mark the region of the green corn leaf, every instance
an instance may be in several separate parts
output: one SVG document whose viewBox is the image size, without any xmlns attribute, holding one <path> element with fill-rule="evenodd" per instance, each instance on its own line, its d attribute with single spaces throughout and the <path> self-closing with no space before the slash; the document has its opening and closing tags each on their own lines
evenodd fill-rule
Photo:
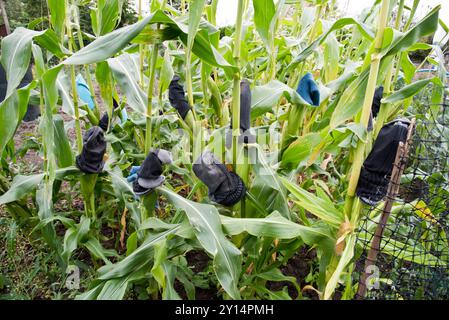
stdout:
<svg viewBox="0 0 449 320">
<path fill-rule="evenodd" d="M 281 177 L 280 179 L 281 181 L 297 200 L 296 203 L 301 207 L 308 211 L 319 218 L 327 222 L 331 225 L 335 227 L 339 227 L 344 220 L 343 213 L 338 210 L 330 200 L 320 198 L 296 185 L 289 181 L 285 178 Z"/>
<path fill-rule="evenodd" d="M 114 190 L 118 196 L 119 194 L 120 198 L 123 198 L 127 203 L 130 199 L 130 198 L 134 196 L 133 188 L 132 187 L 126 180 L 123 176 L 122 172 L 121 171 L 118 167 L 114 167 L 113 169 L 109 168 L 108 163 L 105 165 L 105 169 L 111 177 L 111 181 L 114 186 Z"/>
<path fill-rule="evenodd" d="M 15 134 L 17 127 L 23 118 L 26 112 L 28 105 L 30 95 L 30 91 L 37 85 L 34 81 L 28 85 L 20 89 L 16 90 L 7 98 L 0 103 L 0 154 L 2 154 L 5 147 Z"/>
<path fill-rule="evenodd" d="M 119 29 L 100 37 L 65 60 L 61 63 L 69 65 L 73 64 L 77 65 L 84 64 L 98 63 L 111 57 L 127 46 L 129 42 L 135 38 L 147 25 L 157 23 L 165 25 L 173 29 L 178 34 L 182 41 L 186 44 L 188 40 L 188 28 L 181 22 L 172 19 L 163 12 L 159 10 L 148 16 L 136 23 Z M 193 53 L 206 62 L 211 65 L 221 67 L 227 70 L 233 70 L 236 68 L 229 64 L 211 44 L 209 31 L 202 29 L 196 33 L 192 49 Z"/>
<path fill-rule="evenodd" d="M 274 4 L 273 0 L 260 0 L 258 1 L 253 1 L 254 13 L 254 22 L 257 31 L 267 48 L 271 48 L 271 39 L 275 36 L 270 33 L 270 28 L 271 22 L 276 12 L 276 8 Z"/>
<path fill-rule="evenodd" d="M 382 54 L 385 57 L 389 56 L 394 55 L 409 48 L 419 42 L 422 37 L 435 32 L 438 26 L 438 20 L 439 10 L 441 9 L 441 5 L 439 5 L 433 9 L 411 29 L 405 33 L 400 37 L 394 41 L 390 47 L 386 49 L 386 52 Z"/>
<path fill-rule="evenodd" d="M 351 82 L 351 81 L 356 75 L 357 74 L 356 69 L 360 66 L 361 62 L 356 62 L 349 60 L 344 66 L 344 70 L 342 74 L 336 79 L 327 83 L 326 84 L 326 88 L 330 90 L 330 94 L 332 94 L 342 89 L 346 84 Z"/>
<path fill-rule="evenodd" d="M 340 280 L 340 278 L 345 268 L 352 259 L 354 255 L 354 250 L 356 239 L 356 235 L 352 234 L 347 237 L 346 241 L 346 245 L 344 250 L 340 258 L 336 268 L 333 273 L 326 285 L 324 293 L 324 299 L 329 300 L 334 292 Z"/>
<path fill-rule="evenodd" d="M 341 96 L 331 118 L 330 125 L 331 129 L 335 129 L 336 127 L 352 117 L 357 114 L 361 107 L 362 107 L 365 95 L 365 91 L 368 81 L 368 70 L 365 70 L 362 74 L 358 76 L 355 80 L 351 82 Z"/>
<path fill-rule="evenodd" d="M 310 105 L 294 90 L 285 84 L 277 80 L 273 80 L 266 84 L 261 86 L 256 86 L 252 91 L 251 119 L 254 119 L 263 114 L 272 110 L 273 106 L 275 106 L 278 102 L 281 97 L 284 96 L 292 103 L 298 105 Z"/>
<path fill-rule="evenodd" d="M 38 45 L 34 44 L 32 46 L 32 52 L 34 60 L 35 71 L 37 78 L 41 78 L 47 69 L 47 67 L 45 64 L 43 56 L 42 50 Z"/>
<path fill-rule="evenodd" d="M 405 53 L 401 55 L 400 65 L 402 70 L 403 70 L 404 75 L 404 79 L 407 84 L 410 84 L 413 79 L 414 76 L 417 68 L 415 66 L 407 53 Z"/>
<path fill-rule="evenodd" d="M 220 283 L 228 294 L 234 299 L 240 299 L 240 294 L 237 286 L 241 269 L 241 253 L 225 236 L 222 230 L 221 223 L 217 208 L 211 205 L 196 203 L 186 199 L 171 191 L 161 186 L 158 190 L 168 198 L 176 207 L 181 208 L 185 211 L 192 226 L 198 240 L 206 251 L 214 257 L 214 267 L 215 273 Z"/>
<path fill-rule="evenodd" d="M 175 264 L 168 260 L 167 260 L 163 262 L 162 267 L 164 271 L 165 275 L 165 289 L 164 287 L 162 298 L 165 300 L 181 300 L 181 298 L 177 292 L 174 287 L 174 283 L 176 276 L 177 268 L 176 264 Z"/>
<path fill-rule="evenodd" d="M 145 266 L 149 266 L 153 262 L 154 246 L 161 241 L 165 240 L 167 236 L 174 234 L 180 230 L 182 226 L 177 224 L 176 226 L 168 230 L 158 233 L 150 234 L 140 246 L 127 257 L 119 262 L 111 265 L 106 265 L 98 269 L 99 280 L 108 280 L 116 278 L 125 277 L 139 270 Z"/>
<path fill-rule="evenodd" d="M 257 200 L 261 206 L 267 210 L 268 213 L 276 210 L 280 212 L 282 216 L 288 219 L 291 219 L 291 214 L 288 206 L 288 202 L 285 188 L 280 180 L 278 175 L 268 162 L 260 145 L 252 145 L 250 152 L 251 157 L 255 156 L 256 161 L 251 161 L 255 164 L 251 165 L 255 174 L 255 178 L 252 183 L 251 192 Z"/>
<path fill-rule="evenodd" d="M 23 198 L 24 196 L 33 191 L 34 191 L 41 182 L 44 177 L 44 173 L 37 174 L 28 176 L 19 175 L 15 176 L 11 185 L 7 192 L 0 196 L 0 204 L 4 204 L 16 201 Z M 56 170 L 56 179 L 62 179 L 65 175 L 77 174 L 80 172 L 76 167 L 72 166 L 65 168 Z"/>
<path fill-rule="evenodd" d="M 66 14 L 66 1 L 56 0 L 47 0 L 48 10 L 49 8 L 50 14 L 50 22 L 52 27 L 55 32 L 60 38 L 64 31 L 64 30 Z"/>
<path fill-rule="evenodd" d="M 80 220 L 79 224 L 77 224 L 73 227 L 68 229 L 65 234 L 64 239 L 63 251 L 62 256 L 68 264 L 71 255 L 76 248 L 77 248 L 79 243 L 86 237 L 89 231 L 90 227 L 90 219 L 84 216 L 82 216 Z"/>
<path fill-rule="evenodd" d="M 134 24 L 120 28 L 105 35 L 101 36 L 62 62 L 64 64 L 68 65 L 73 64 L 78 65 L 95 63 L 103 61 L 113 56 L 121 50 L 134 38 L 140 33 L 147 24 L 152 23 L 160 22 L 162 23 L 170 20 L 163 12 L 157 11 Z"/>
<path fill-rule="evenodd" d="M 387 97 L 381 100 L 384 103 L 388 103 L 390 104 L 399 102 L 413 96 L 427 86 L 431 82 L 436 84 L 442 86 L 440 79 L 436 77 L 433 78 L 420 80 L 408 85 L 393 93 Z"/>
<path fill-rule="evenodd" d="M 70 167 L 73 163 L 73 155 L 69 140 L 65 131 L 64 126 L 63 119 L 59 115 L 54 117 L 53 121 L 54 125 L 55 149 L 55 153 L 57 161 L 58 167 L 63 168 Z"/>
<path fill-rule="evenodd" d="M 105 283 L 101 291 L 96 298 L 98 300 L 118 300 L 122 299 L 126 292 L 129 282 L 129 278 L 131 278 L 131 276 L 117 279 L 113 279 L 106 282 Z"/>
<path fill-rule="evenodd" d="M 52 188 L 53 180 L 45 181 L 43 185 L 37 186 L 38 188 L 36 192 L 36 201 L 38 208 L 38 216 L 40 220 L 47 220 L 53 217 L 53 203 L 52 198 L 53 192 Z M 54 250 L 57 254 L 59 260 L 60 250 L 61 252 L 60 246 L 61 247 L 59 240 L 56 235 L 55 228 L 50 224 L 46 224 L 42 229 L 42 233 L 43 237 L 53 251 Z M 66 261 L 63 261 L 62 266 L 64 262 Z"/>
<path fill-rule="evenodd" d="M 100 88 L 100 95 L 104 102 L 107 107 L 106 109 L 110 117 L 110 112 L 113 108 L 113 79 L 111 70 L 107 61 L 103 61 L 96 64 L 95 75 L 98 84 Z"/>
<path fill-rule="evenodd" d="M 154 261 L 153 266 L 151 270 L 151 273 L 156 281 L 157 281 L 160 287 L 165 291 L 165 275 L 164 270 L 162 266 L 163 262 L 166 260 L 167 256 L 167 242 L 164 238 L 164 240 L 162 240 L 154 246 Z"/>
<path fill-rule="evenodd" d="M 110 162 L 108 161 L 105 165 L 104 171 L 105 171 L 109 174 L 113 188 L 114 193 L 118 199 L 122 201 L 130 213 L 130 217 L 136 225 L 138 229 L 141 224 L 140 210 L 137 203 L 133 200 L 135 196 L 131 185 L 127 181 L 123 175 L 119 167 L 110 168 Z M 132 234 L 128 240 L 129 241 L 133 242 Z M 136 241 L 132 244 L 137 244 L 137 238 Z"/>
<path fill-rule="evenodd" d="M 193 46 L 194 40 L 199 27 L 202 15 L 202 12 L 205 4 L 205 0 L 192 0 L 189 4 L 189 14 L 188 27 L 188 31 L 187 50 L 191 50 Z"/>
<path fill-rule="evenodd" d="M 95 236 L 90 236 L 87 241 L 82 242 L 81 245 L 84 247 L 95 257 L 102 260 L 105 264 L 111 264 L 111 263 L 107 257 L 111 257 L 120 258 L 120 256 L 114 251 L 116 250 L 108 250 L 104 248 L 103 247 L 100 242 L 99 239 L 94 237 Z"/>
<path fill-rule="evenodd" d="M 336 79 L 337 79 L 339 71 L 338 62 L 340 54 L 340 50 L 339 43 L 334 35 L 330 35 L 324 44 L 324 63 L 325 61 L 324 70 L 324 77 L 325 83 L 327 83 Z"/>
<path fill-rule="evenodd" d="M 177 233 L 176 232 L 180 227 L 179 225 L 171 230 L 165 231 L 162 233 L 149 235 L 142 245 L 130 255 L 120 262 L 112 265 L 110 264 L 98 269 L 102 274 L 99 280 L 94 280 L 92 289 L 76 297 L 76 299 L 89 300 L 97 299 L 100 300 L 115 300 L 123 298 L 128 288 L 128 284 L 134 281 L 145 278 L 148 272 L 148 266 L 153 262 L 154 248 L 161 241 L 165 241 L 166 236 Z M 170 297 L 175 298 L 174 288 L 169 287 L 174 283 L 174 273 L 169 268 L 171 267 L 164 265 L 169 261 L 164 261 L 162 266 L 166 275 L 166 281 L 169 292 L 165 293 Z M 178 239 L 183 242 L 183 239 Z"/>
<path fill-rule="evenodd" d="M 70 79 L 68 78 L 67 74 L 63 71 L 60 71 L 56 80 L 56 84 L 62 101 L 62 109 L 65 113 L 69 115 L 74 116 L 74 106 L 72 97 L 70 93 L 71 87 Z"/>
<path fill-rule="evenodd" d="M 224 126 L 228 124 L 229 122 L 229 112 L 225 112 L 227 111 L 223 105 L 223 99 L 222 101 L 221 93 L 217 85 L 214 80 L 210 77 L 208 77 L 207 82 L 207 86 L 209 91 L 211 95 L 210 98 L 210 102 L 216 114 L 219 119 L 221 125 Z"/>
<path fill-rule="evenodd" d="M 258 237 L 270 237 L 278 239 L 289 239 L 300 238 L 309 245 L 315 245 L 325 241 L 331 240 L 332 238 L 328 230 L 321 228 L 304 226 L 293 222 L 283 217 L 279 212 L 275 211 L 265 218 L 233 218 L 225 216 L 220 216 L 223 226 L 226 232 L 231 235 L 237 235 L 243 232 L 247 232 L 252 235 Z"/>
<path fill-rule="evenodd" d="M 313 150 L 319 143 L 323 141 L 322 136 L 318 133 L 310 133 L 303 136 L 299 137 L 293 142 L 287 148 L 282 155 L 282 166 L 290 166 L 295 168 L 301 163 L 308 160 Z"/>
<path fill-rule="evenodd" d="M 168 52 L 167 50 L 164 54 L 163 64 L 162 65 L 160 75 L 160 94 L 164 93 L 168 88 L 171 81 L 174 75 L 174 71 L 172 65 L 172 61 Z"/>
<path fill-rule="evenodd" d="M 45 147 L 46 166 L 47 174 L 45 182 L 46 183 L 49 194 L 51 189 L 52 190 L 55 177 L 56 163 L 54 134 L 53 123 L 53 110 L 57 110 L 58 92 L 56 83 L 57 77 L 62 67 L 63 66 L 57 66 L 46 71 L 43 75 L 42 79 L 44 100 L 45 102 L 42 116 L 40 119 L 40 129 Z M 48 203 L 51 203 L 52 195 L 48 194 Z"/>
<path fill-rule="evenodd" d="M 94 300 L 97 298 L 104 286 L 104 283 L 100 283 L 100 284 L 95 286 L 91 289 L 75 297 L 75 300 Z M 125 285 L 127 286 L 127 282 Z"/>
<path fill-rule="evenodd" d="M 420 50 L 424 50 L 424 51 L 432 49 L 432 45 L 425 43 L 416 43 L 412 45 L 405 51 L 410 52 Z"/>
<path fill-rule="evenodd" d="M 37 230 L 41 229 L 47 225 L 48 224 L 54 221 L 59 221 L 68 229 L 75 226 L 75 221 L 72 219 L 58 215 L 52 215 L 54 216 L 44 219 L 40 220 L 40 222 L 35 226 L 31 232 L 32 233 L 36 232 Z"/>
<path fill-rule="evenodd" d="M 285 276 L 279 269 L 275 268 L 274 268 L 270 270 L 262 273 L 256 274 L 255 277 L 263 279 L 267 281 L 283 282 L 285 281 L 289 282 L 294 286 L 298 293 L 299 295 L 301 291 L 301 290 L 298 284 L 298 282 L 296 278 L 292 276 Z"/>
<path fill-rule="evenodd" d="M 302 61 L 306 59 L 317 47 L 321 45 L 332 32 L 339 30 L 349 25 L 355 25 L 363 36 L 370 40 L 373 40 L 374 36 L 370 28 L 364 24 L 358 22 L 352 18 L 343 18 L 338 20 L 323 34 L 319 38 L 314 41 L 307 47 L 297 56 L 295 58 L 288 67 L 289 71 L 290 70 L 298 65 Z"/>
<path fill-rule="evenodd" d="M 7 89 L 5 99 L 9 97 L 19 85 L 25 75 L 28 68 L 31 56 L 32 41 L 34 37 L 43 34 L 43 32 L 34 31 L 20 27 L 15 29 L 13 33 L 3 38 L 1 42 L 2 54 L 0 60 L 5 70 L 7 81 Z"/>
<path fill-rule="evenodd" d="M 115 79 L 122 89 L 122 92 L 126 95 L 128 104 L 136 111 L 142 114 L 146 114 L 147 99 L 147 95 L 141 88 L 138 83 L 139 81 L 139 68 L 132 56 L 126 53 L 115 58 L 111 58 L 107 60 L 109 66 Z"/>
<path fill-rule="evenodd" d="M 175 27 L 171 27 L 169 26 L 162 29 L 154 29 L 151 25 L 147 25 L 139 35 L 132 40 L 132 43 L 141 44 L 151 45 L 163 43 L 165 41 L 172 40 L 176 39 L 179 35 L 180 31 Z"/>
<path fill-rule="evenodd" d="M 439 19 L 439 23 L 440 25 L 447 34 L 449 32 L 449 28 L 446 24 L 442 19 Z"/>
<path fill-rule="evenodd" d="M 97 0 L 97 7 L 90 16 L 94 14 L 97 16 L 93 20 L 92 26 L 94 33 L 98 36 L 104 35 L 113 31 L 120 21 L 123 3 L 123 0 Z"/>
<path fill-rule="evenodd" d="M 293 299 L 289 296 L 286 285 L 281 291 L 273 291 L 269 290 L 264 286 L 257 284 L 253 286 L 258 294 L 263 296 L 264 299 L 273 300 L 289 300 Z M 265 293 L 266 296 L 261 295 Z"/>
<path fill-rule="evenodd" d="M 60 40 L 55 32 L 51 29 L 47 29 L 46 31 L 34 37 L 34 41 L 43 48 L 44 48 L 60 59 L 61 59 L 70 54 L 70 53 L 60 42 Z"/>
<path fill-rule="evenodd" d="M 211 35 L 208 30 L 202 29 L 196 33 L 194 44 L 193 43 L 192 52 L 198 57 L 202 60 L 210 65 L 223 68 L 225 72 L 231 73 L 236 70 L 236 67 L 230 64 L 211 43 Z M 182 42 L 185 44 L 187 43 L 187 34 L 183 33 L 180 33 L 179 36 Z"/>
<path fill-rule="evenodd" d="M 142 270 L 131 274 L 125 277 L 114 279 L 109 280 L 101 284 L 85 294 L 82 295 L 76 298 L 81 299 L 88 300 L 86 299 L 109 300 L 119 300 L 123 298 L 128 288 L 129 283 L 144 278 L 145 273 L 143 272 L 146 270 Z"/>
</svg>

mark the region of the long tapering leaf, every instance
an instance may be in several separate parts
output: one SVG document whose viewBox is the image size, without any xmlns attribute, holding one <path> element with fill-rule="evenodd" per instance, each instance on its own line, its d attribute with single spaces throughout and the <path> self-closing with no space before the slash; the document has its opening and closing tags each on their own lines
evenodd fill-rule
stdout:
<svg viewBox="0 0 449 320">
<path fill-rule="evenodd" d="M 177 207 L 185 211 L 192 226 L 198 240 L 206 251 L 214 257 L 214 270 L 219 281 L 228 294 L 234 299 L 240 299 L 240 294 L 238 288 L 238 284 L 241 268 L 241 252 L 224 236 L 218 211 L 213 205 L 203 204 L 190 201 L 163 187 L 158 190 L 163 194 Z"/>
<path fill-rule="evenodd" d="M 276 172 L 268 162 L 260 145 L 252 145 L 252 150 L 250 150 L 251 157 L 255 154 L 255 160 L 252 166 L 256 177 L 252 184 L 251 192 L 267 211 L 270 212 L 277 210 L 283 216 L 288 219 L 292 217 L 288 205 L 286 190 L 279 178 L 278 174 Z"/>
<path fill-rule="evenodd" d="M 266 84 L 261 86 L 257 86 L 252 90 L 251 109 L 251 118 L 254 119 L 259 116 L 263 114 L 272 110 L 273 106 L 275 106 L 281 97 L 284 96 L 292 103 L 296 105 L 309 105 L 296 91 L 285 84 L 277 80 L 273 80 Z"/>
<path fill-rule="evenodd" d="M 356 115 L 362 107 L 368 78 L 368 69 L 364 69 L 357 79 L 352 82 L 345 91 L 339 101 L 332 115 L 330 126 L 333 129 Z M 420 38 L 430 33 L 435 31 L 438 25 L 438 12 L 441 7 L 438 6 L 406 33 L 398 38 L 388 47 L 383 50 L 380 70 L 385 69 L 383 68 L 391 62 L 391 56 L 399 52 L 406 51 L 416 43 L 419 42 Z"/>
<path fill-rule="evenodd" d="M 314 245 L 318 244 L 324 240 L 331 240 L 332 238 L 328 230 L 321 228 L 303 226 L 293 222 L 283 217 L 279 212 L 275 211 L 265 218 L 233 218 L 221 215 L 220 217 L 224 228 L 229 235 L 236 235 L 245 232 L 258 237 L 270 237 L 278 239 L 291 239 L 299 237 L 306 243 L 309 245 Z"/>
<path fill-rule="evenodd" d="M 188 33 L 187 48 L 190 51 L 193 46 L 194 40 L 199 27 L 202 15 L 202 12 L 205 4 L 205 0 L 192 0 L 189 4 L 189 18 L 188 23 L 189 29 Z"/>
<path fill-rule="evenodd" d="M 121 15 L 123 3 L 123 0 L 97 0 L 97 7 L 94 12 L 96 15 L 96 19 L 93 19 L 93 29 L 96 35 L 99 36 L 104 35 L 114 30 L 114 29 L 121 20 Z"/>
<path fill-rule="evenodd" d="M 300 163 L 308 160 L 311 155 L 313 150 L 323 139 L 319 133 L 310 133 L 303 136 L 299 137 L 289 145 L 282 155 L 282 165 L 285 166 L 289 165 L 296 168 Z"/>
<path fill-rule="evenodd" d="M 34 191 L 41 182 L 44 177 L 44 173 L 37 174 L 28 176 L 19 175 L 15 176 L 13 181 L 8 191 L 0 196 L 0 204 L 5 204 L 16 201 L 23 198 L 24 196 L 33 191 Z M 75 166 L 65 168 L 56 170 L 55 174 L 57 179 L 62 179 L 66 175 L 79 173 L 79 171 Z"/>
<path fill-rule="evenodd" d="M 66 1 L 56 0 L 47 0 L 48 7 L 50 12 L 50 22 L 55 32 L 59 37 L 64 33 L 64 29 L 66 14 Z"/>
<path fill-rule="evenodd" d="M 332 32 L 343 28 L 349 25 L 355 25 L 363 36 L 371 40 L 374 38 L 373 33 L 368 26 L 364 24 L 359 22 L 352 18 L 341 18 L 334 23 L 327 31 L 314 41 L 307 47 L 297 56 L 295 58 L 292 62 L 288 67 L 290 70 L 298 65 L 302 61 L 308 57 L 319 45 L 321 45 Z"/>
<path fill-rule="evenodd" d="M 258 1 L 253 1 L 254 13 L 254 22 L 256 29 L 264 43 L 269 48 L 271 44 L 270 38 L 274 37 L 274 35 L 270 34 L 270 28 L 271 22 L 274 16 L 275 16 L 276 8 L 274 4 L 273 0 L 260 0 Z"/>
<path fill-rule="evenodd" d="M 433 78 L 420 80 L 419 80 L 408 85 L 393 93 L 387 97 L 382 100 L 383 103 L 395 103 L 403 100 L 413 96 L 423 89 L 424 88 L 430 83 L 435 83 L 441 86 L 442 84 L 438 77 Z"/>
<path fill-rule="evenodd" d="M 338 210 L 328 199 L 321 198 L 297 186 L 289 181 L 285 178 L 281 177 L 281 181 L 297 200 L 297 204 L 316 216 L 334 226 L 339 226 L 344 220 L 343 213 Z"/>
<path fill-rule="evenodd" d="M 111 58 L 107 60 L 110 68 L 115 79 L 120 86 L 127 99 L 128 104 L 136 111 L 142 114 L 146 114 L 147 99 L 147 95 L 141 88 L 139 85 L 139 70 L 138 65 L 136 65 L 131 55 L 126 53 L 115 58 Z"/>
<path fill-rule="evenodd" d="M 33 37 L 43 34 L 44 32 L 35 31 L 19 27 L 12 33 L 2 39 L 1 44 L 2 53 L 1 56 L 1 62 L 6 73 L 7 83 L 7 89 L 5 99 L 7 99 L 19 85 L 25 75 L 28 68 L 31 56 L 32 41 Z"/>
<path fill-rule="evenodd" d="M 163 24 L 172 29 L 176 32 L 183 42 L 187 44 L 188 38 L 188 28 L 184 24 L 177 21 L 168 16 L 162 10 L 158 10 L 136 23 L 119 29 L 100 37 L 62 62 L 64 64 L 76 64 L 74 65 L 97 63 L 105 60 L 113 56 L 126 47 L 130 41 L 134 39 L 147 25 L 156 23 Z M 222 67 L 226 70 L 234 70 L 234 67 L 229 64 L 211 44 L 208 31 L 202 29 L 196 33 L 192 51 L 199 57 L 211 65 Z"/>
<path fill-rule="evenodd" d="M 0 103 L 0 155 L 2 154 L 5 147 L 12 137 L 13 137 L 18 125 L 24 116 L 26 112 L 29 100 L 30 90 L 36 86 L 36 82 L 31 82 L 28 86 L 14 91 L 10 96 Z"/>
</svg>

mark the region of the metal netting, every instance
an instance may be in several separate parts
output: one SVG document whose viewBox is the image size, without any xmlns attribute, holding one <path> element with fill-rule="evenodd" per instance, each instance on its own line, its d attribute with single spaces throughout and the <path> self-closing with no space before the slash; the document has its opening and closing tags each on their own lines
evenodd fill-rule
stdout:
<svg viewBox="0 0 449 320">
<path fill-rule="evenodd" d="M 376 205 L 365 207 L 362 212 L 362 219 L 357 231 L 357 258 L 355 275 L 359 275 L 359 289 L 362 281 L 368 286 L 364 294 L 358 294 L 356 298 L 374 299 L 449 299 L 449 147 L 449 104 L 424 104 L 412 113 L 416 120 L 415 129 L 409 143 L 409 150 L 395 166 L 403 165 L 404 170 L 397 183 L 397 192 L 387 194 L 383 201 Z M 378 228 L 382 229 L 382 235 L 375 259 L 368 258 L 370 250 L 376 250 L 373 240 L 379 235 L 375 232 Z M 379 223 L 385 211 L 387 201 L 392 205 L 385 224 Z M 391 179 L 390 186 L 396 184 Z"/>
</svg>

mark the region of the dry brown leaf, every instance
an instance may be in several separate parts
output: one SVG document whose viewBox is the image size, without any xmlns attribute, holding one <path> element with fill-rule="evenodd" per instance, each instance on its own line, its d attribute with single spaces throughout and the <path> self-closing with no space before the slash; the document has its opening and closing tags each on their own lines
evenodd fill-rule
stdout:
<svg viewBox="0 0 449 320">
<path fill-rule="evenodd" d="M 337 255 L 341 255 L 345 249 L 346 243 L 345 239 L 348 234 L 353 231 L 353 228 L 351 224 L 347 218 L 345 220 L 340 226 L 337 236 L 337 240 L 335 246 L 335 252 Z"/>
<path fill-rule="evenodd" d="M 120 244 L 122 249 L 125 249 L 125 243 L 126 225 L 126 219 L 127 209 L 125 206 L 125 208 L 122 215 L 121 219 L 121 223 L 122 227 L 120 234 Z"/>
</svg>

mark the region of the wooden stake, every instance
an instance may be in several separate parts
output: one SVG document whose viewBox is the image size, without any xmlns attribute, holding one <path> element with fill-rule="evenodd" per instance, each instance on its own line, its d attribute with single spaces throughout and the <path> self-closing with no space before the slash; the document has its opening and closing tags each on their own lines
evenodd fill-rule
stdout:
<svg viewBox="0 0 449 320">
<path fill-rule="evenodd" d="M 0 9 L 2 13 L 2 17 L 5 25 L 5 28 L 8 36 L 10 33 L 10 28 L 9 21 L 7 15 L 7 13 L 5 9 L 5 5 L 3 0 L 0 0 Z"/>
<path fill-rule="evenodd" d="M 375 266 L 377 262 L 377 257 L 380 250 L 381 239 L 393 206 L 394 200 L 399 190 L 400 180 L 405 168 L 407 162 L 410 142 L 413 130 L 415 126 L 415 119 L 412 119 L 408 131 L 407 138 L 405 142 L 406 143 L 400 142 L 399 143 L 389 184 L 387 191 L 387 198 L 385 202 L 384 208 L 377 226 L 368 255 L 365 261 L 364 271 L 360 279 L 359 284 L 358 291 L 356 295 L 356 299 L 363 299 L 366 294 L 366 283 L 368 276 L 367 270 L 369 266 Z"/>
</svg>

